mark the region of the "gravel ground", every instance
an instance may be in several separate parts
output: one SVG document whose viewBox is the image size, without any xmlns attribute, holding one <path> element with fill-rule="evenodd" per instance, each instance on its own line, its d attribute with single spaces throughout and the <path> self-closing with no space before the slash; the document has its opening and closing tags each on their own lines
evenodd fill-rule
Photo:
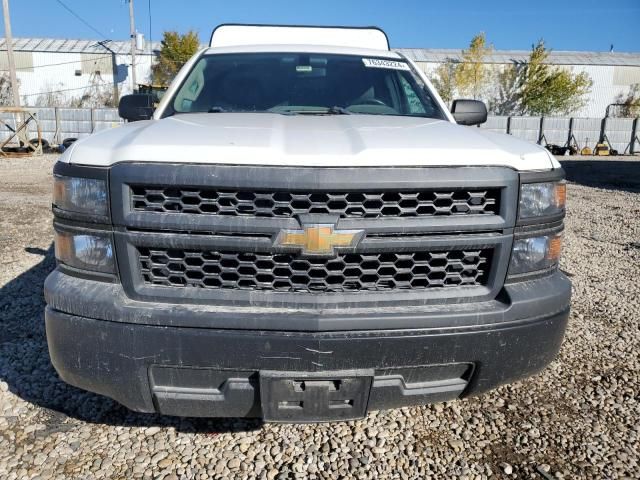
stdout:
<svg viewBox="0 0 640 480">
<path fill-rule="evenodd" d="M 378 478 L 639 478 L 640 422 L 640 341 L 640 159 L 580 160 L 572 157 L 564 163 L 569 177 L 569 210 L 562 267 L 573 280 L 574 294 L 570 325 L 559 357 L 542 374 L 478 397 L 429 406 L 373 413 L 361 421 L 324 425 L 264 425 L 257 421 L 181 419 L 131 413 L 111 400 L 67 386 L 58 378 L 49 361 L 43 325 L 42 281 L 53 266 L 51 217 L 49 212 L 51 171 L 55 155 L 34 159 L 0 159 L 0 415 L 0 478 L 167 478 Z"/>
</svg>

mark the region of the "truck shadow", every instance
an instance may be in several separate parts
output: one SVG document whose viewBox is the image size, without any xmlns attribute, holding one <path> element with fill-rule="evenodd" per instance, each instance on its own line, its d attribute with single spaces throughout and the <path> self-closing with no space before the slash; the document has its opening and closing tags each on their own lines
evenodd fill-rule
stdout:
<svg viewBox="0 0 640 480">
<path fill-rule="evenodd" d="M 25 249 L 30 253 L 43 255 L 41 262 L 13 279 L 0 288 L 0 381 L 5 382 L 12 393 L 24 400 L 43 408 L 41 418 L 48 431 L 68 428 L 67 417 L 91 423 L 136 427 L 172 427 L 181 432 L 211 434 L 230 432 L 258 430 L 263 423 L 256 419 L 214 419 L 182 418 L 132 412 L 111 399 L 70 386 L 59 378 L 50 361 L 45 333 L 43 284 L 46 277 L 55 267 L 54 250 L 52 244 L 47 250 L 32 248 Z"/>
<path fill-rule="evenodd" d="M 566 179 L 571 182 L 590 187 L 605 189 L 625 191 L 636 193 L 640 193 L 640 157 L 636 160 L 623 161 L 615 160 L 593 160 L 589 159 L 581 160 L 564 160 L 565 156 L 559 159 L 566 173 Z"/>
</svg>

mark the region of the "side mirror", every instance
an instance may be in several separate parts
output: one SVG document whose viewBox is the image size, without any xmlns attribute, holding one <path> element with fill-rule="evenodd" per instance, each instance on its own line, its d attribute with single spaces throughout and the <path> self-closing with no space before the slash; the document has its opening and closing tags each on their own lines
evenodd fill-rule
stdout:
<svg viewBox="0 0 640 480">
<path fill-rule="evenodd" d="M 152 95 L 144 94 L 132 94 L 123 96 L 120 100 L 118 108 L 118 112 L 121 117 L 131 122 L 142 120 L 147 120 L 152 118 L 154 110 L 154 101 Z"/>
<path fill-rule="evenodd" d="M 457 123 L 461 125 L 478 125 L 487 122 L 487 108 L 483 102 L 475 100 L 468 100 L 462 99 L 460 100 L 454 100 L 452 105 L 451 112 Z"/>
</svg>

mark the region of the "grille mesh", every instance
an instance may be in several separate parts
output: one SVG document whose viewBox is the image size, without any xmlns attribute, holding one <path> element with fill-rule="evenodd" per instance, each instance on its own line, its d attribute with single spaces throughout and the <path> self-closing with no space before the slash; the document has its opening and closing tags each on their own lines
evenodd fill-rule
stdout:
<svg viewBox="0 0 640 480">
<path fill-rule="evenodd" d="M 442 215 L 497 214 L 498 210 L 499 189 L 463 189 L 406 191 L 350 192 L 323 192 L 314 193 L 279 191 L 240 191 L 205 188 L 197 189 L 178 187 L 159 188 L 144 186 L 131 186 L 132 206 L 135 211 L 146 211 L 168 213 L 183 213 L 209 215 L 274 217 L 291 217 L 301 214 L 332 214 L 347 218 L 414 217 Z"/>
<path fill-rule="evenodd" d="M 334 258 L 304 258 L 290 254 L 204 251 L 191 250 L 143 248 L 139 247 L 138 251 L 141 273 L 146 284 L 175 287 L 191 287 L 207 289 L 233 289 L 313 293 L 402 290 L 413 290 L 485 285 L 487 281 L 492 249 L 478 249 L 403 253 L 341 254 Z"/>
</svg>

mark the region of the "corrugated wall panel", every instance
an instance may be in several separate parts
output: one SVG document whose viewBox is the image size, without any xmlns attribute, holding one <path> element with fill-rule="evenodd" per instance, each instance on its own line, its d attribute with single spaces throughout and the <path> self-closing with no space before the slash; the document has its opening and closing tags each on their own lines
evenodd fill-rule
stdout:
<svg viewBox="0 0 640 480">
<path fill-rule="evenodd" d="M 631 86 L 635 84 L 640 84 L 640 68 L 636 67 L 628 66 L 614 66 L 613 84 L 616 85 L 627 86 Z"/>
<path fill-rule="evenodd" d="M 563 146 L 569 141 L 570 117 L 545 117 L 543 120 L 542 132 L 544 136 L 543 143 L 552 144 Z"/>
<path fill-rule="evenodd" d="M 118 110 L 114 108 L 104 108 L 100 109 L 94 109 L 93 117 L 94 121 L 123 122 L 118 113 Z"/>
<path fill-rule="evenodd" d="M 94 132 L 114 128 L 119 126 L 123 123 L 117 122 L 95 122 L 94 125 Z"/>
<path fill-rule="evenodd" d="M 33 66 L 34 66 L 33 56 L 33 52 L 25 52 L 15 51 L 14 54 L 14 59 L 16 70 L 20 72 L 34 72 Z M 0 69 L 3 73 L 9 71 L 8 59 L 8 55 L 3 52 L 0 55 Z"/>
<path fill-rule="evenodd" d="M 125 123 L 119 116 L 116 108 L 94 109 L 93 114 L 93 126 L 91 122 L 92 115 L 91 109 L 75 108 L 58 108 L 59 128 L 58 136 L 56 136 L 56 108 L 34 108 L 42 134 L 42 138 L 53 144 L 61 142 L 66 138 L 81 138 L 89 135 L 94 132 L 116 127 Z M 0 119 L 7 121 L 11 127 L 15 129 L 15 119 L 13 114 L 4 113 L 0 115 Z M 30 123 L 28 129 L 29 133 L 28 138 L 37 138 L 37 129 L 35 123 Z M 0 132 L 0 140 L 8 139 L 10 132 L 4 127 Z"/>
<path fill-rule="evenodd" d="M 612 148 L 616 150 L 620 153 L 627 153 L 631 150 L 632 130 L 635 119 L 621 118 L 605 118 L 604 131 Z"/>
<path fill-rule="evenodd" d="M 51 143 L 54 141 L 56 127 L 55 114 L 55 108 L 43 108 L 34 109 L 39 126 L 41 130 L 42 138 Z M 35 124 L 29 124 L 29 138 L 37 138 L 37 129 Z"/>
<path fill-rule="evenodd" d="M 36 114 L 39 121 L 43 121 L 54 120 L 55 122 L 56 117 L 55 112 L 55 108 L 43 107 L 41 107 L 36 109 Z"/>
<path fill-rule="evenodd" d="M 489 116 L 484 124 L 480 124 L 480 128 L 491 131 L 499 133 L 507 133 L 508 117 L 506 116 Z"/>
<path fill-rule="evenodd" d="M 616 96 L 625 88 L 613 86 L 614 66 L 594 66 L 586 65 L 584 66 L 571 67 L 570 71 L 575 74 L 585 71 L 593 83 L 585 102 L 585 106 L 572 114 L 576 117 L 603 117 L 609 104 L 614 103 Z"/>
<path fill-rule="evenodd" d="M 56 138 L 56 108 L 35 108 L 43 138 L 52 143 L 60 142 L 66 138 L 83 138 L 94 132 L 116 127 L 124 123 L 115 108 L 94 109 L 92 116 L 91 109 L 75 108 L 58 108 L 60 132 Z M 614 148 L 621 153 L 629 153 L 634 119 L 618 119 L 610 118 L 606 120 L 606 134 Z M 586 145 L 593 149 L 599 140 L 602 122 L 602 118 L 573 118 L 573 133 L 580 149 Z M 545 117 L 543 121 L 543 132 L 547 143 L 565 145 L 567 138 L 571 119 L 567 117 Z M 536 143 L 540 117 L 521 117 L 513 116 L 511 120 L 511 130 L 515 136 Z M 506 133 L 509 116 L 489 116 L 486 123 L 481 128 L 499 133 Z M 13 114 L 0 112 L 0 119 L 8 122 L 11 127 L 15 129 L 15 119 Z M 10 132 L 6 129 L 0 129 L 0 140 L 8 139 Z M 29 126 L 30 138 L 34 138 L 36 134 L 35 126 Z M 640 153 L 640 141 L 636 141 L 635 154 Z"/>
<path fill-rule="evenodd" d="M 535 143 L 537 143 L 539 138 L 540 124 L 540 117 L 511 117 L 510 132 L 513 136 Z"/>
<path fill-rule="evenodd" d="M 600 136 L 602 120 L 601 118 L 574 118 L 573 123 L 573 134 L 580 149 L 586 146 L 592 149 L 594 149 L 599 140 Z"/>
<path fill-rule="evenodd" d="M 116 127 L 120 125 L 124 124 L 124 120 L 119 117 L 117 109 L 95 109 L 93 114 L 94 124 L 94 132 L 112 128 Z"/>
<path fill-rule="evenodd" d="M 91 120 L 91 109 L 61 108 L 58 111 L 60 122 L 60 129 L 59 138 L 61 141 L 67 138 L 81 138 L 90 134 L 93 130 Z"/>
</svg>

